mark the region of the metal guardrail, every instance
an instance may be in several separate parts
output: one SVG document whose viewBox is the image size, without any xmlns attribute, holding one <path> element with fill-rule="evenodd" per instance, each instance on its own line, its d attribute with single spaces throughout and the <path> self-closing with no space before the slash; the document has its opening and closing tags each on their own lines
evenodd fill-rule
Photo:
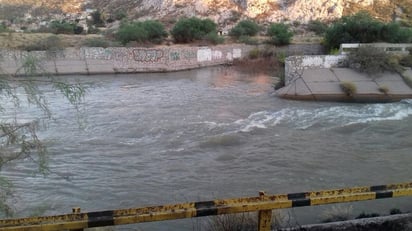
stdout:
<svg viewBox="0 0 412 231">
<path fill-rule="evenodd" d="M 250 197 L 194 202 L 166 205 L 147 207 L 112 210 L 93 212 L 81 213 L 79 208 L 73 209 L 73 213 L 60 215 L 39 217 L 34 217 L 0 220 L 0 230 L 9 231 L 34 231 L 73 230 L 80 230 L 87 228 L 120 225 L 138 223 L 198 217 L 259 211 L 259 231 L 269 231 L 270 229 L 273 209 L 278 209 L 339 203 L 380 199 L 407 196 L 412 196 L 412 182 L 406 183 L 372 186 L 320 191 L 296 193 L 271 195 L 266 195 L 262 191 L 258 197 Z"/>
</svg>

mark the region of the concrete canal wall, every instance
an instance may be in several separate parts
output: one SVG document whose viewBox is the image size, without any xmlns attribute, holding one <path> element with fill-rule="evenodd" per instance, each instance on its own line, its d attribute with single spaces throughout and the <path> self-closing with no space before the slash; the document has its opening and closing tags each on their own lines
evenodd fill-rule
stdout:
<svg viewBox="0 0 412 231">
<path fill-rule="evenodd" d="M 86 47 L 82 48 L 70 48 L 60 51 L 55 52 L 45 51 L 31 51 L 31 52 L 15 50 L 0 50 L 0 55 L 1 59 L 0 66 L 5 73 L 16 74 L 24 74 L 23 70 L 18 70 L 28 58 L 34 58 L 41 61 L 44 68 L 47 73 L 54 74 L 95 74 L 118 73 L 157 72 L 175 71 L 230 63 L 234 60 L 246 57 L 255 46 L 236 44 L 236 45 L 202 46 L 179 46 L 169 47 L 169 46 L 149 48 L 135 47 L 121 47 L 99 48 Z"/>
<path fill-rule="evenodd" d="M 407 85 L 399 73 L 387 72 L 380 73 L 373 76 L 347 68 L 347 59 L 346 55 L 316 55 L 312 56 L 291 56 L 285 59 L 285 86 L 275 92 L 280 97 L 289 99 L 304 100 L 333 101 L 364 102 L 387 102 L 398 101 L 403 99 L 412 98 L 412 88 Z M 343 82 L 351 82 L 356 88 L 356 92 L 352 95 L 348 95 L 342 90 L 340 84 Z M 402 74 L 412 79 L 412 69 L 406 69 Z M 385 91 L 380 90 L 385 88 Z"/>
</svg>

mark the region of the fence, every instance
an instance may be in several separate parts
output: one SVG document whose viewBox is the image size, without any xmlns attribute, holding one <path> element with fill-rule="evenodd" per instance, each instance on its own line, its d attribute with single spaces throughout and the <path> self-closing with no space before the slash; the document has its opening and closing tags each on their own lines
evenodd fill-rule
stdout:
<svg viewBox="0 0 412 231">
<path fill-rule="evenodd" d="M 321 191 L 271 195 L 267 195 L 261 191 L 258 197 L 248 197 L 185 203 L 147 207 L 103 211 L 82 213 L 79 208 L 73 209 L 73 213 L 53 216 L 34 217 L 0 220 L 0 230 L 9 231 L 33 231 L 42 230 L 46 231 L 59 230 L 81 230 L 87 228 L 120 225 L 137 223 L 181 219 L 186 218 L 259 211 L 258 231 L 269 231 L 271 227 L 272 209 L 278 209 L 329 204 L 369 200 L 408 196 L 412 196 L 412 182 L 406 183 L 360 187 Z"/>
</svg>

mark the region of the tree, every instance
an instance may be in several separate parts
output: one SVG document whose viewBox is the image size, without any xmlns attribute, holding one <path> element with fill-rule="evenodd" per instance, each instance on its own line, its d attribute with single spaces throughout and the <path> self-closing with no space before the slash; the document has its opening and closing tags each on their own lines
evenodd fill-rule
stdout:
<svg viewBox="0 0 412 231">
<path fill-rule="evenodd" d="M 177 43 L 187 43 L 192 42 L 196 40 L 206 39 L 207 34 L 216 33 L 216 29 L 217 25 L 212 20 L 208 19 L 201 19 L 194 17 L 191 18 L 183 18 L 178 21 L 171 30 L 171 34 Z"/>
<path fill-rule="evenodd" d="M 124 45 L 132 41 L 138 42 L 140 43 L 144 42 L 161 43 L 167 35 L 167 33 L 164 28 L 163 24 L 158 21 L 150 20 L 140 22 L 133 22 L 123 23 L 120 27 L 116 35 L 118 40 Z"/>
<path fill-rule="evenodd" d="M 97 27 L 103 27 L 104 25 L 104 23 L 101 12 L 98 10 L 95 11 L 91 13 L 91 17 L 92 19 L 91 24 Z"/>
<path fill-rule="evenodd" d="M 315 34 L 319 35 L 323 35 L 326 31 L 328 27 L 327 24 L 319 20 L 310 20 L 307 25 L 307 29 L 314 32 Z"/>
<path fill-rule="evenodd" d="M 397 23 L 392 23 L 386 24 L 373 18 L 367 12 L 360 12 L 350 16 L 343 17 L 334 23 L 326 30 L 324 38 L 324 43 L 327 49 L 334 49 L 339 48 L 340 44 L 345 43 L 366 43 L 381 42 L 404 43 L 412 42 L 412 30 L 409 28 L 402 27 Z"/>
<path fill-rule="evenodd" d="M 254 22 L 255 21 L 247 20 L 241 20 L 236 26 L 230 30 L 229 34 L 230 36 L 238 38 L 242 36 L 254 36 L 258 33 L 260 29 L 259 25 Z"/>
<path fill-rule="evenodd" d="M 289 44 L 293 36 L 293 33 L 290 31 L 289 26 L 283 23 L 272 23 L 269 27 L 267 31 L 267 34 L 270 38 L 269 42 L 276 45 L 285 45 Z"/>
<path fill-rule="evenodd" d="M 39 57 L 28 52 L 21 57 L 22 61 L 17 73 L 19 76 L 13 75 L 0 69 L 0 98 L 2 102 L 7 102 L 11 103 L 13 107 L 5 107 L 3 103 L 0 107 L 0 113 L 7 114 L 11 109 L 15 116 L 11 119 L 2 119 L 0 122 L 0 170 L 8 163 L 24 159 L 28 159 L 37 164 L 39 173 L 46 174 L 49 172 L 47 167 L 48 161 L 48 156 L 47 147 L 37 135 L 39 121 L 44 120 L 40 118 L 32 121 L 23 121 L 20 117 L 18 111 L 24 104 L 24 100 L 27 104 L 37 106 L 43 113 L 46 119 L 51 119 L 52 113 L 48 106 L 47 98 L 38 87 L 38 83 L 45 83 L 50 84 L 56 89 L 78 110 L 85 93 L 85 88 L 80 84 L 72 84 L 57 80 L 46 73 L 42 65 L 43 61 Z M 0 176 L 0 214 L 7 216 L 12 215 L 12 210 L 6 202 L 12 194 L 11 183 L 7 178 Z M 23 99 L 21 95 L 26 95 Z"/>
</svg>

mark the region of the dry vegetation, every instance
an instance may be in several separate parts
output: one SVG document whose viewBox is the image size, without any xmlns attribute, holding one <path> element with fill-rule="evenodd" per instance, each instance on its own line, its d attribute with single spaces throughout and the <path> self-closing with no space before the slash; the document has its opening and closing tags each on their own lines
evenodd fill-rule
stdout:
<svg viewBox="0 0 412 231">
<path fill-rule="evenodd" d="M 14 49 L 25 46 L 38 43 L 43 40 L 45 40 L 49 37 L 55 35 L 50 33 L 0 33 L 0 47 L 5 48 Z M 56 35 L 62 42 L 62 47 L 80 47 L 86 39 L 102 37 L 101 35 L 93 35 L 95 34 L 87 35 L 68 35 L 60 34 Z"/>
</svg>

